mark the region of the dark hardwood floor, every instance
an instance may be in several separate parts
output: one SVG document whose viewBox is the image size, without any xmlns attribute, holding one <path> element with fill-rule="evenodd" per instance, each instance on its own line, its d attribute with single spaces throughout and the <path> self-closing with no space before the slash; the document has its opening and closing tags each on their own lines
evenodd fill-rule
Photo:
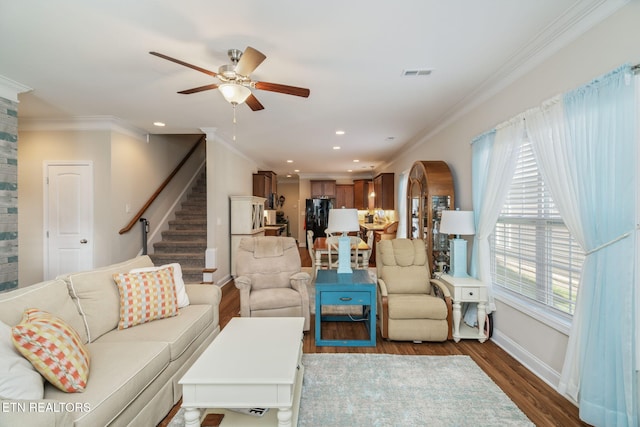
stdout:
<svg viewBox="0 0 640 427">
<path fill-rule="evenodd" d="M 510 398 L 530 419 L 537 426 L 590 426 L 579 420 L 577 408 L 494 343 L 490 341 L 483 343 L 473 340 L 461 340 L 458 344 L 451 341 L 440 343 L 420 343 L 388 341 L 382 339 L 378 330 L 376 347 L 315 347 L 314 319 L 312 315 L 311 330 L 305 333 L 303 345 L 303 353 L 377 353 L 407 355 L 469 355 L 483 370 Z M 323 326 L 322 337 L 331 338 L 351 337 L 363 339 L 367 337 L 366 330 L 362 323 L 333 322 Z M 223 295 L 220 307 L 220 324 L 222 328 L 234 317 L 239 316 L 239 294 L 232 282 L 223 287 Z M 311 266 L 311 260 L 307 251 L 301 249 L 302 266 Z M 179 407 L 179 403 L 159 426 L 165 426 Z"/>
</svg>

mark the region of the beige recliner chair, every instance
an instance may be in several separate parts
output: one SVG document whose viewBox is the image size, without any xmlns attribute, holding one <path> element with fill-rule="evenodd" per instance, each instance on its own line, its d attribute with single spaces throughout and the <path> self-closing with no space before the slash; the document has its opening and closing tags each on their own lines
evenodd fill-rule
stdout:
<svg viewBox="0 0 640 427">
<path fill-rule="evenodd" d="M 242 317 L 304 317 L 304 331 L 310 330 L 309 299 L 307 289 L 310 279 L 309 273 L 301 272 L 301 262 L 296 240 L 290 237 L 262 236 L 252 238 L 248 237 L 241 239 L 236 255 L 236 273 L 235 284 L 240 292 L 240 312 Z"/>
<path fill-rule="evenodd" d="M 444 341 L 451 337 L 451 322 L 452 310 L 450 294 L 446 286 L 438 280 L 431 279 L 424 240 L 394 239 L 379 241 L 376 248 L 376 265 L 378 281 L 378 310 L 382 337 L 390 340 L 407 341 Z"/>
</svg>

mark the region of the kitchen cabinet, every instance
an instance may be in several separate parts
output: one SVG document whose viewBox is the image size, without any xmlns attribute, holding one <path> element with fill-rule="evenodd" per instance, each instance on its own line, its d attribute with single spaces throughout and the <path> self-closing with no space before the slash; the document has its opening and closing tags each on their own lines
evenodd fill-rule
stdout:
<svg viewBox="0 0 640 427">
<path fill-rule="evenodd" d="M 358 179 L 353 181 L 354 185 L 354 208 L 361 210 L 366 210 L 370 209 L 369 202 L 369 196 L 370 192 L 369 188 L 371 183 L 371 180 Z M 373 208 L 373 206 L 370 207 Z"/>
<path fill-rule="evenodd" d="M 277 192 L 277 175 L 271 171 L 259 171 L 253 175 L 253 196 L 262 197 L 266 199 L 265 204 L 265 209 L 275 209 L 275 196 Z"/>
<path fill-rule="evenodd" d="M 265 234 L 264 213 L 265 199 L 260 197 L 250 196 L 230 196 L 231 247 L 230 266 L 231 275 L 235 277 L 235 255 L 241 239 L 245 237 L 251 237 L 262 236 Z"/>
<path fill-rule="evenodd" d="M 425 243 L 431 272 L 441 271 L 442 267 L 449 264 L 448 251 L 448 235 L 438 232 L 443 209 L 454 209 L 454 187 L 451 172 L 447 164 L 442 161 L 416 161 L 410 170 L 407 188 L 407 237 L 414 239 L 422 239 Z"/>
<path fill-rule="evenodd" d="M 338 208 L 351 208 L 351 209 L 355 207 L 354 202 L 354 185 L 350 184 L 341 184 L 336 186 L 336 200 L 335 207 Z"/>
<path fill-rule="evenodd" d="M 395 206 L 394 192 L 395 188 L 394 179 L 394 173 L 381 173 L 375 177 L 373 181 L 374 183 L 375 198 L 374 209 L 393 210 Z"/>
<path fill-rule="evenodd" d="M 310 180 L 311 190 L 311 198 L 336 198 L 336 180 Z"/>
</svg>

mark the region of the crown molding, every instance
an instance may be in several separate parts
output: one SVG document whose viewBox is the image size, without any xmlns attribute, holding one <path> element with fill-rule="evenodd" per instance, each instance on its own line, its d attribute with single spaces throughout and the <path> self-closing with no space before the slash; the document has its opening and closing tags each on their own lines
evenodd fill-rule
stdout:
<svg viewBox="0 0 640 427">
<path fill-rule="evenodd" d="M 591 0 L 577 2 L 563 14 L 541 31 L 528 45 L 514 53 L 507 62 L 493 73 L 491 77 L 462 99 L 447 112 L 432 122 L 438 124 L 433 128 L 427 128 L 404 147 L 407 153 L 413 151 L 461 117 L 471 111 L 515 81 L 520 78 L 593 27 L 604 20 L 630 2 L 632 0 Z M 387 162 L 386 167 L 390 167 L 395 161 Z"/>
<path fill-rule="evenodd" d="M 0 97 L 15 102 L 19 102 L 18 98 L 18 94 L 32 91 L 33 89 L 27 86 L 12 80 L 0 75 Z"/>
<path fill-rule="evenodd" d="M 201 127 L 200 130 L 206 135 L 206 139 L 211 142 L 216 142 L 225 147 L 232 152 L 239 156 L 248 160 L 253 163 L 257 163 L 254 159 L 250 157 L 240 150 L 239 150 L 237 146 L 230 142 L 226 136 L 226 135 L 218 131 L 218 128 L 214 127 Z"/>
<path fill-rule="evenodd" d="M 20 131 L 106 131 L 115 132 L 130 136 L 134 138 L 146 141 L 148 132 L 144 130 L 131 125 L 121 119 L 111 116 L 75 116 L 77 117 L 59 118 L 49 118 L 45 119 L 35 118 L 19 118 L 19 127 Z"/>
</svg>

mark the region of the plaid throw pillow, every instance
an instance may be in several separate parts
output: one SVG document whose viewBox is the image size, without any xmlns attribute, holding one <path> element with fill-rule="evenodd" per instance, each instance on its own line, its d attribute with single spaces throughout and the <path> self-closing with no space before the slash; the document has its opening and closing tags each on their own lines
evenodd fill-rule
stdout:
<svg viewBox="0 0 640 427">
<path fill-rule="evenodd" d="M 123 329 L 155 320 L 178 315 L 178 305 L 175 285 L 173 278 L 173 268 L 169 267 L 161 270 L 143 272 L 114 274 L 114 279 L 117 285 L 120 296 L 120 317 L 118 328 Z"/>
<path fill-rule="evenodd" d="M 90 355 L 74 329 L 61 319 L 47 312 L 32 308 L 26 310 L 20 323 L 12 328 L 12 340 L 18 351 L 28 359 L 37 371 L 56 387 L 65 392 L 80 392 L 85 389 L 89 374 Z"/>
</svg>

